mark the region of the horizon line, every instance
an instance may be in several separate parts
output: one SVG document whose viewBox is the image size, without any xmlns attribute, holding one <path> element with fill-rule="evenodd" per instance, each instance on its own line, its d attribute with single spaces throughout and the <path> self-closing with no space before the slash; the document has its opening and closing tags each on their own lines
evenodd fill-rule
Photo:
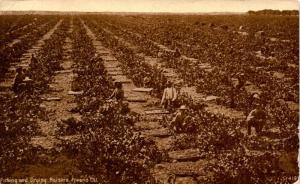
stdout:
<svg viewBox="0 0 300 184">
<path fill-rule="evenodd" d="M 266 10 L 283 11 L 300 11 L 297 9 L 287 9 L 283 10 L 275 9 L 260 9 L 262 10 L 257 10 L 239 11 L 241 12 L 235 11 L 220 11 L 202 12 L 183 12 L 163 11 L 159 12 L 145 11 L 137 12 L 139 11 L 82 11 L 76 10 L 70 11 L 52 10 L 0 10 L 0 12 L 47 12 L 70 13 L 148 13 L 162 13 L 179 14 L 183 14 L 192 13 L 190 14 L 197 13 L 207 14 L 214 13 L 223 13 L 242 14 L 247 13 L 250 11 L 254 11 L 254 12 Z"/>
</svg>

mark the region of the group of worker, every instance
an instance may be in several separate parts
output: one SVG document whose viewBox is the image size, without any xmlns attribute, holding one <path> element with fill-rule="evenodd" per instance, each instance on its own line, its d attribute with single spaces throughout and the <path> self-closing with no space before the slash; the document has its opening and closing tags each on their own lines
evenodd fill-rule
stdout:
<svg viewBox="0 0 300 184">
<path fill-rule="evenodd" d="M 259 100 L 259 95 L 254 93 L 253 97 L 254 101 L 254 108 L 249 114 L 246 119 L 248 136 L 253 132 L 251 130 L 253 126 L 257 134 L 261 134 L 263 128 L 266 122 L 267 116 L 266 110 L 263 108 Z M 166 110 L 171 111 L 175 109 L 178 98 L 178 92 L 174 85 L 169 81 L 167 81 L 165 89 L 164 89 L 160 105 Z M 177 110 L 170 124 L 177 130 L 179 131 L 189 122 L 186 122 L 188 114 L 185 112 L 189 110 L 186 105 L 181 105 Z M 25 89 L 28 84 L 28 81 L 32 81 L 26 75 L 23 69 L 21 67 L 16 69 L 16 75 L 12 89 L 17 94 L 21 92 Z M 124 98 L 124 91 L 121 82 L 115 82 L 115 88 L 109 98 L 111 100 L 115 100 L 118 102 L 122 102 Z M 238 86 L 236 88 L 240 89 L 242 85 L 239 80 Z M 31 59 L 36 59 L 33 55 Z"/>
<path fill-rule="evenodd" d="M 260 104 L 259 94 L 253 94 L 254 103 L 253 101 L 254 106 L 253 110 L 250 112 L 246 119 L 247 127 L 247 131 L 248 135 L 251 135 L 252 131 L 251 132 L 252 128 L 255 128 L 256 134 L 259 135 L 262 133 L 262 130 L 266 122 L 267 116 L 266 110 L 262 107 L 261 102 Z M 178 92 L 174 85 L 169 80 L 166 84 L 166 88 L 164 89 L 160 105 L 166 110 L 170 110 L 171 111 L 175 109 L 175 105 L 178 99 Z M 187 122 L 189 116 L 187 112 L 189 110 L 186 105 L 182 105 L 175 111 L 174 116 L 175 117 L 171 120 L 170 124 L 176 132 L 177 131 L 182 131 L 186 125 L 190 122 Z M 115 83 L 115 88 L 109 99 L 114 99 L 117 101 L 122 101 L 124 97 L 124 92 L 122 88 L 122 83 L 118 82 Z"/>
</svg>

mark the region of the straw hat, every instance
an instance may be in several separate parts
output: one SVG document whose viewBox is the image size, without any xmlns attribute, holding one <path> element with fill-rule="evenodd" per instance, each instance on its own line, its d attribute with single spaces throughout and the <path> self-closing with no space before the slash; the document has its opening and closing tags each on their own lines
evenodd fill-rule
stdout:
<svg viewBox="0 0 300 184">
<path fill-rule="evenodd" d="M 253 93 L 253 98 L 258 99 L 260 99 L 259 95 L 260 94 L 256 93 L 254 95 Z"/>
<path fill-rule="evenodd" d="M 188 109 L 185 105 L 181 105 L 179 109 L 180 110 L 187 110 Z"/>
<path fill-rule="evenodd" d="M 26 82 L 32 81 L 32 79 L 30 79 L 27 75 L 23 81 Z"/>
</svg>

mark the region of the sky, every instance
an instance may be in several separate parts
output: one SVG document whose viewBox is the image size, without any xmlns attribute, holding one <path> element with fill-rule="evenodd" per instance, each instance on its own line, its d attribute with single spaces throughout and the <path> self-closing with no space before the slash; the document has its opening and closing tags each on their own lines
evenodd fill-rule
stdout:
<svg viewBox="0 0 300 184">
<path fill-rule="evenodd" d="M 294 10 L 299 8 L 299 0 L 0 0 L 0 11 L 13 10 L 31 10 L 54 11 L 74 11 L 97 12 L 172 12 L 245 12 L 249 10 L 274 9 L 285 10 Z"/>
</svg>

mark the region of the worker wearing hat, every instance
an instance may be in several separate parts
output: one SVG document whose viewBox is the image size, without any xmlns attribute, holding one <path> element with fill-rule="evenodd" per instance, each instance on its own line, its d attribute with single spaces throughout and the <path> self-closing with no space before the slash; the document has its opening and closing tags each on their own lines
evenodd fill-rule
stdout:
<svg viewBox="0 0 300 184">
<path fill-rule="evenodd" d="M 170 109 L 173 105 L 174 103 L 177 99 L 177 91 L 170 81 L 167 81 L 167 86 L 164 90 L 161 102 L 161 105 L 166 109 Z"/>
<path fill-rule="evenodd" d="M 254 127 L 257 134 L 260 135 L 265 124 L 267 120 L 267 116 L 268 116 L 266 111 L 265 110 L 259 102 L 254 103 L 255 107 L 249 114 L 246 119 L 247 125 L 248 135 L 251 135 L 251 131 L 252 127 Z M 256 94 L 255 97 L 258 98 L 259 98 L 258 94 Z"/>
<path fill-rule="evenodd" d="M 175 114 L 175 116 L 171 122 L 171 126 L 173 127 L 174 131 L 178 132 L 182 132 L 184 129 L 186 123 L 187 115 L 186 111 L 189 109 L 184 105 L 181 105 L 180 107 Z"/>
<path fill-rule="evenodd" d="M 251 108 L 255 108 L 258 107 L 261 102 L 260 95 L 257 93 L 253 93 L 252 95 L 251 93 L 250 100 L 251 100 L 249 105 L 251 105 Z"/>
</svg>

